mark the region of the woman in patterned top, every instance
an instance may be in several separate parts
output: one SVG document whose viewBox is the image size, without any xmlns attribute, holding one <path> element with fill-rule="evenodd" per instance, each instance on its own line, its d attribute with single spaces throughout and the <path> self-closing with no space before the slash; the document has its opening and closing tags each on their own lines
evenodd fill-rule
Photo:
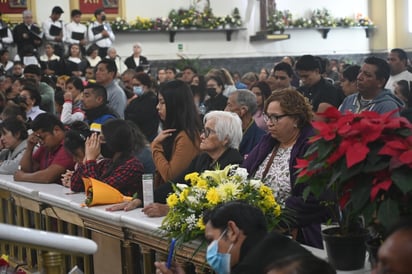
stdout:
<svg viewBox="0 0 412 274">
<path fill-rule="evenodd" d="M 278 202 L 287 208 L 293 209 L 296 220 L 296 226 L 298 229 L 297 240 L 305 244 L 322 248 L 322 241 L 320 231 L 320 223 L 328 216 L 326 207 L 320 205 L 319 201 L 309 196 L 307 200 L 303 199 L 304 184 L 295 185 L 296 177 L 296 158 L 302 158 L 308 147 L 308 140 L 314 133 L 311 123 L 313 115 L 311 106 L 307 100 L 297 91 L 293 89 L 285 89 L 274 93 L 266 100 L 263 114 L 268 128 L 268 134 L 262 137 L 260 142 L 249 154 L 243 165 L 248 171 L 251 176 L 263 180 L 267 185 L 271 187 Z"/>
</svg>

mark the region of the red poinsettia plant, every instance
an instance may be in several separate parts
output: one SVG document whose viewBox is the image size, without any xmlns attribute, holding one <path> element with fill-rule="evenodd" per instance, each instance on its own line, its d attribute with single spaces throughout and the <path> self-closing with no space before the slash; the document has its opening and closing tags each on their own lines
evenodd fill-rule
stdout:
<svg viewBox="0 0 412 274">
<path fill-rule="evenodd" d="M 401 216 L 412 212 L 412 125 L 404 118 L 400 117 L 394 118 L 392 112 L 384 114 L 368 111 L 356 114 L 350 112 L 343 114 L 335 108 L 330 107 L 322 115 L 324 120 L 312 122 L 316 135 L 310 139 L 310 145 L 303 159 L 297 160 L 299 170 L 298 183 L 306 183 L 305 197 L 311 193 L 318 196 L 326 191 L 334 193 L 339 209 L 337 219 L 340 225 L 341 233 L 349 233 L 351 227 L 362 215 L 366 225 L 377 224 L 386 229 Z"/>
</svg>

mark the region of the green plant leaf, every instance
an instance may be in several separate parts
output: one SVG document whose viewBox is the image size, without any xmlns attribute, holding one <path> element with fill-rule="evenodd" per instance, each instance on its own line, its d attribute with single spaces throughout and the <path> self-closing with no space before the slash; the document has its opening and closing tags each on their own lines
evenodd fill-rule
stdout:
<svg viewBox="0 0 412 274">
<path fill-rule="evenodd" d="M 365 225 L 368 226 L 368 225 L 373 223 L 374 219 L 374 216 L 376 212 L 376 209 L 377 203 L 375 202 L 371 203 L 367 203 L 367 204 L 362 213 L 363 216 L 365 221 Z"/>
<path fill-rule="evenodd" d="M 365 184 L 361 183 L 363 184 L 357 184 L 354 188 L 351 194 L 351 199 L 353 203 L 353 207 L 359 210 L 361 210 L 369 201 L 370 203 L 370 198 L 371 185 L 369 184 Z"/>
<path fill-rule="evenodd" d="M 393 225 L 393 223 L 397 221 L 400 214 L 399 211 L 398 204 L 395 200 L 388 199 L 383 201 L 382 202 L 379 206 L 377 214 L 378 219 L 386 229 Z"/>
<path fill-rule="evenodd" d="M 405 194 L 409 192 L 412 192 L 412 184 L 410 176 L 410 171 L 405 168 L 401 168 L 403 169 L 398 169 L 392 173 L 392 174 L 391 178 L 397 187 Z"/>
</svg>

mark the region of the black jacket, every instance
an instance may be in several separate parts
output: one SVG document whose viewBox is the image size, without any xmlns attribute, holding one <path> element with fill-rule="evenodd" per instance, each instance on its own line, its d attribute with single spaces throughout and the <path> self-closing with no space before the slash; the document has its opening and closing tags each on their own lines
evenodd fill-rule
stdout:
<svg viewBox="0 0 412 274">
<path fill-rule="evenodd" d="M 147 65 L 149 65 L 149 63 L 146 57 L 142 56 L 140 56 L 139 60 L 139 64 L 137 64 L 135 63 L 133 55 L 128 57 L 127 57 L 124 62 L 128 69 L 135 69 L 140 66 Z"/>
<path fill-rule="evenodd" d="M 153 92 L 149 91 L 131 101 L 125 110 L 125 119 L 133 121 L 139 128 L 146 137 L 149 142 L 153 141 L 157 134 L 159 122 L 158 112 L 156 108 L 157 102 L 157 97 Z"/>
<path fill-rule="evenodd" d="M 266 235 L 248 235 L 241 248 L 239 263 L 233 267 L 231 273 L 234 274 L 264 274 L 265 268 L 275 261 L 291 256 L 302 255 L 311 255 L 312 253 L 303 247 L 297 242 L 285 236 L 275 232 L 273 232 Z"/>
</svg>

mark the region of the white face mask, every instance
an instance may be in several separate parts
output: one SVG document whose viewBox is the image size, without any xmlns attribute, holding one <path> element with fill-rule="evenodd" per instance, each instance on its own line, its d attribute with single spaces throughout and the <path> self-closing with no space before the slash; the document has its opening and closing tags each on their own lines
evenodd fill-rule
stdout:
<svg viewBox="0 0 412 274">
<path fill-rule="evenodd" d="M 231 260 L 231 256 L 230 252 L 233 246 L 233 242 L 229 247 L 227 253 L 219 253 L 218 250 L 218 243 L 226 232 L 227 232 L 227 228 L 220 236 L 217 240 L 212 241 L 209 245 L 207 249 L 206 258 L 208 263 L 214 271 L 218 274 L 230 274 L 231 266 L 230 262 Z"/>
</svg>

